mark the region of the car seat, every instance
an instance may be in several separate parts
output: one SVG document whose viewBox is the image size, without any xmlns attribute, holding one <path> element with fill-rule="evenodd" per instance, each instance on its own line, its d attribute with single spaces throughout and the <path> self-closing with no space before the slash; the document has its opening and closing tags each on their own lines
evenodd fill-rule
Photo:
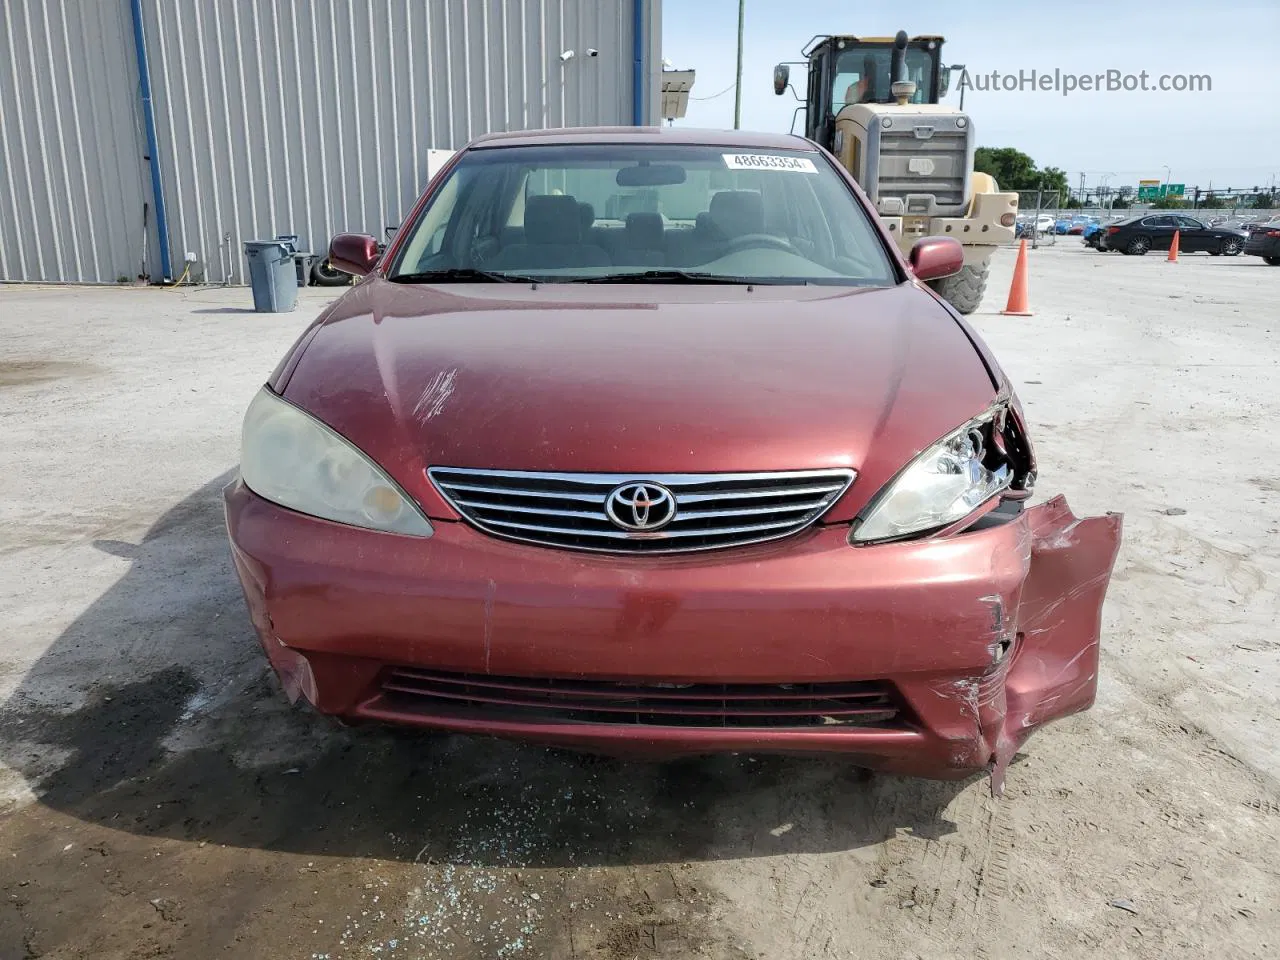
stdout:
<svg viewBox="0 0 1280 960">
<path fill-rule="evenodd" d="M 611 261 L 606 252 L 598 246 L 583 242 L 584 213 L 576 199 L 567 195 L 535 195 L 526 199 L 523 241 L 504 248 L 485 264 L 487 268 L 499 270 L 546 269 L 609 265 Z"/>
</svg>

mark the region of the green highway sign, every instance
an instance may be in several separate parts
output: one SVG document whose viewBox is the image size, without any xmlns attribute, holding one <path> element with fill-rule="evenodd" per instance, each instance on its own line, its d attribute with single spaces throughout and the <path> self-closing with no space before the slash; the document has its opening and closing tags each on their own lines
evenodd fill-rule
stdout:
<svg viewBox="0 0 1280 960">
<path fill-rule="evenodd" d="M 1161 184 L 1157 182 L 1146 182 L 1140 181 L 1137 196 L 1139 202 L 1163 199 L 1179 199 L 1185 197 L 1185 184 Z"/>
</svg>

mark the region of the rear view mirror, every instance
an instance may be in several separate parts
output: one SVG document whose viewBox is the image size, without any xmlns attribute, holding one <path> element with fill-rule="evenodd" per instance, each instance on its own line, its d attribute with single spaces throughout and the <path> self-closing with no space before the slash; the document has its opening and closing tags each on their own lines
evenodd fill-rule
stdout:
<svg viewBox="0 0 1280 960">
<path fill-rule="evenodd" d="M 951 77 L 954 68 L 946 67 L 940 72 L 939 81 L 939 100 L 947 95 L 950 89 Z"/>
<path fill-rule="evenodd" d="M 615 178 L 618 186 L 629 187 L 643 187 L 679 184 L 686 182 L 686 172 L 684 168 L 676 165 L 641 164 L 619 169 Z"/>
<path fill-rule="evenodd" d="M 964 253 L 961 245 L 954 237 L 931 236 L 922 238 L 915 243 L 909 254 L 909 263 L 916 278 L 922 281 L 939 279 L 957 274 L 964 266 Z"/>
<path fill-rule="evenodd" d="M 773 73 L 773 86 L 775 94 L 781 96 L 785 91 L 789 83 L 789 66 L 785 64 L 779 64 L 775 66 Z"/>
<path fill-rule="evenodd" d="M 377 241 L 373 236 L 355 234 L 338 234 L 333 237 L 330 244 L 328 259 L 330 266 L 339 271 L 357 276 L 367 275 L 377 264 L 380 254 Z"/>
</svg>

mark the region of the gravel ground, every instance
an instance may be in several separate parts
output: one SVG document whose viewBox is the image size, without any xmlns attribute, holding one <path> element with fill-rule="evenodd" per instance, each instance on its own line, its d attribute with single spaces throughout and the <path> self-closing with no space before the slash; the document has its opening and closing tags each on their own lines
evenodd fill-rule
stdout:
<svg viewBox="0 0 1280 960">
<path fill-rule="evenodd" d="M 1280 644 L 1276 627 L 1280 562 L 1280 366 L 1274 305 L 1280 273 L 1255 258 L 1124 258 L 1061 242 L 1032 254 L 1032 319 L 999 316 L 1014 258 L 1001 250 L 985 306 L 973 319 L 1019 385 L 1038 442 L 1043 493 L 1066 492 L 1078 514 L 1125 511 L 1125 541 L 1104 614 L 1103 680 L 1096 709 L 1038 733 L 1010 770 L 1006 798 L 993 802 L 982 779 L 945 784 L 863 774 L 838 762 L 725 756 L 656 766 L 457 737 L 339 729 L 283 702 L 265 671 L 229 564 L 218 494 L 236 464 L 239 419 L 254 391 L 328 293 L 306 290 L 294 315 L 253 315 L 245 291 L 0 287 L 0 958 L 108 958 L 633 957 L 791 958 L 1268 957 L 1280 954 Z"/>
</svg>

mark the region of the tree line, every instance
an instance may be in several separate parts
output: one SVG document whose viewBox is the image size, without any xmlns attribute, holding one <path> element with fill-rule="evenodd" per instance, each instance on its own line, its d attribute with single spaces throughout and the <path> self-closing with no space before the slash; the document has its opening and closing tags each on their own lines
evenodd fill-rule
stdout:
<svg viewBox="0 0 1280 960">
<path fill-rule="evenodd" d="M 1029 155 L 1010 147 L 978 147 L 975 152 L 974 170 L 993 176 L 1001 190 L 1056 192 L 1063 200 L 1061 206 L 1071 208 L 1085 205 L 1089 195 L 1074 196 L 1064 170 L 1051 166 L 1040 169 Z M 1280 192 L 1274 187 L 1268 189 L 1254 186 L 1251 190 L 1234 189 L 1202 192 L 1197 186 L 1185 198 L 1162 198 L 1143 204 L 1154 209 L 1179 209 L 1235 207 L 1249 209 L 1273 209 L 1280 206 Z M 1118 186 L 1107 191 L 1105 203 L 1115 209 L 1126 209 L 1136 200 L 1134 188 L 1127 186 Z M 1102 200 L 1102 191 L 1088 191 Z"/>
</svg>

